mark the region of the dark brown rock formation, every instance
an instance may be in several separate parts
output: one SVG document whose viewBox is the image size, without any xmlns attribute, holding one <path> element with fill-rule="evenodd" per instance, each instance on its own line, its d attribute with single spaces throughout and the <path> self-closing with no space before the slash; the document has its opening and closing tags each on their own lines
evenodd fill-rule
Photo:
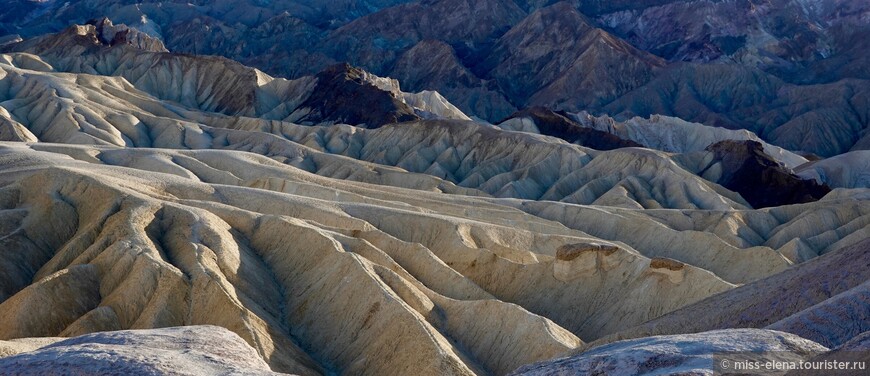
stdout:
<svg viewBox="0 0 870 376">
<path fill-rule="evenodd" d="M 760 143 L 753 141 L 729 141 L 717 142 L 707 148 L 721 164 L 723 173 L 718 183 L 733 191 L 737 192 L 752 205 L 757 208 L 810 202 L 818 200 L 831 191 L 829 187 L 812 180 L 804 180 L 784 168 L 770 156 L 764 153 L 763 147 Z"/>
<path fill-rule="evenodd" d="M 535 123 L 541 133 L 545 135 L 561 138 L 569 142 L 592 148 L 598 150 L 611 150 L 626 147 L 643 147 L 643 145 L 633 141 L 623 139 L 609 133 L 581 126 L 569 118 L 562 112 L 556 112 L 543 107 L 532 107 L 517 112 L 511 115 L 508 119 L 519 118 L 531 118 Z"/>
<path fill-rule="evenodd" d="M 344 123 L 376 128 L 384 124 L 419 120 L 413 109 L 389 92 L 382 90 L 363 78 L 364 71 L 346 64 L 339 64 L 330 67 L 315 76 L 318 81 L 311 95 L 300 107 L 305 108 L 310 108 L 311 112 L 298 121 L 303 124 L 309 123 L 314 124 L 328 122 Z"/>
</svg>

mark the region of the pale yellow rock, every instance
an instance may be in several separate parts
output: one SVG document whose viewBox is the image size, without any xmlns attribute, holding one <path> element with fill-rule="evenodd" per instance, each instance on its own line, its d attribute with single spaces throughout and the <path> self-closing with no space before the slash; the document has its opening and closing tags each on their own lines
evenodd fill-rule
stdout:
<svg viewBox="0 0 870 376">
<path fill-rule="evenodd" d="M 39 338 L 25 338 L 0 341 L 0 358 L 6 357 L 22 353 L 30 352 L 45 346 L 64 340 L 66 338 L 58 337 L 41 337 Z"/>
<path fill-rule="evenodd" d="M 599 152 L 545 136 L 506 131 L 464 120 L 419 121 L 368 130 L 348 125 L 300 126 L 291 121 L 308 110 L 299 107 L 316 83 L 311 77 L 288 82 L 220 59 L 167 56 L 156 60 L 119 48 L 81 60 L 76 46 L 49 63 L 31 55 L 0 55 L 0 90 L 9 96 L 0 106 L 0 139 L 0 162 L 0 318 L 0 340 L 38 336 L 71 336 L 100 331 L 216 324 L 233 332 L 275 370 L 298 374 L 427 375 L 504 374 L 520 366 L 582 349 L 590 342 L 636 326 L 728 290 L 783 271 L 833 249 L 858 242 L 870 235 L 870 197 L 858 192 L 837 192 L 816 203 L 753 211 L 740 196 L 693 173 L 695 167 L 711 163 L 703 154 L 684 156 L 638 148 Z M 464 119 L 436 94 L 402 98 L 446 117 Z M 368 80 L 393 92 L 402 93 L 393 81 L 372 76 Z M 511 126 L 525 132 L 533 129 L 521 120 Z"/>
<path fill-rule="evenodd" d="M 619 250 L 617 246 L 600 243 L 579 243 L 564 245 L 557 250 L 556 259 L 553 272 L 555 277 L 563 282 L 567 282 L 573 279 L 581 277 L 587 277 L 597 273 L 600 270 L 604 271 L 609 270 L 621 263 L 620 256 L 610 257 Z"/>
</svg>

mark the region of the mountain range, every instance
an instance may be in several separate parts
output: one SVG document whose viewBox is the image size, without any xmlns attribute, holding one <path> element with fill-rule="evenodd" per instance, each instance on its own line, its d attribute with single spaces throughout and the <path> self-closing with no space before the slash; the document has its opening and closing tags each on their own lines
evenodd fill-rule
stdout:
<svg viewBox="0 0 870 376">
<path fill-rule="evenodd" d="M 867 80 L 870 76 L 865 45 L 870 38 L 870 5 L 860 0 L 732 0 L 722 1 L 562 2 L 498 0 L 472 1 L 464 0 L 307 2 L 258 0 L 190 2 L 144 1 L 49 1 L 15 0 L 0 15 L 0 28 L 9 40 L 60 31 L 70 24 L 106 17 L 140 30 L 163 42 L 173 52 L 225 56 L 277 76 L 292 79 L 315 74 L 336 63 L 346 62 L 381 76 L 396 78 L 408 91 L 437 91 L 468 115 L 496 123 L 519 109 L 538 105 L 571 112 L 583 111 L 625 119 L 637 116 L 666 115 L 719 127 L 750 130 L 776 146 L 825 157 L 868 148 Z"/>
<path fill-rule="evenodd" d="M 870 102 L 865 37 L 870 29 L 870 5 L 860 0 L 585 1 L 503 0 L 213 1 L 11 0 L 0 15 L 0 205 L 0 374 L 183 374 L 409 375 L 712 374 L 722 353 L 758 353 L 762 361 L 810 361 L 849 356 L 865 361 L 870 329 Z"/>
</svg>

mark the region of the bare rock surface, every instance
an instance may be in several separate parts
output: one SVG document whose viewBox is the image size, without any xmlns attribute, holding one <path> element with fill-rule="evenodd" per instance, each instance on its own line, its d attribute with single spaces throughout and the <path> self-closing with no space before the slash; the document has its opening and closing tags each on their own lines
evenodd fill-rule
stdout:
<svg viewBox="0 0 870 376">
<path fill-rule="evenodd" d="M 0 339 L 10 355 L 45 346 L 32 337 L 122 336 L 118 331 L 208 325 L 223 327 L 249 346 L 249 361 L 289 374 L 434 375 L 505 374 L 521 366 L 587 350 L 589 345 L 649 335 L 774 326 L 834 347 L 867 330 L 861 321 L 838 326 L 836 317 L 863 317 L 870 224 L 870 195 L 866 188 L 839 189 L 799 204 L 754 209 L 746 186 L 731 186 L 732 180 L 760 171 L 777 183 L 792 183 L 793 155 L 745 139 L 705 152 L 686 139 L 720 134 L 691 125 L 669 133 L 684 141 L 657 140 L 663 151 L 633 146 L 601 151 L 542 133 L 587 134 L 614 139 L 565 112 L 529 111 L 506 129 L 475 121 L 437 92 L 405 93 L 397 82 L 345 64 L 287 81 L 223 58 L 158 51 L 156 41 L 100 19 L 55 34 L 4 44 L 0 64 L 0 301 Z M 335 47 L 363 59 L 387 61 L 356 44 L 357 32 L 407 26 L 407 39 L 388 41 L 362 34 L 402 60 L 390 44 L 414 47 L 440 33 L 457 41 L 474 34 L 473 46 L 418 46 L 465 64 L 477 48 L 490 48 L 530 11 L 539 15 L 522 25 L 536 31 L 531 41 L 501 39 L 503 46 L 570 43 L 549 33 L 587 19 L 562 3 L 535 13 L 545 2 L 454 1 L 396 4 L 368 1 L 364 17 L 334 29 Z M 590 43 L 586 52 L 561 51 L 568 66 L 602 68 L 600 57 L 658 73 L 657 59 L 618 40 L 589 39 L 614 37 L 589 24 L 575 36 Z M 419 25 L 391 24 L 407 17 L 400 11 L 436 8 L 447 13 L 477 11 L 492 17 L 479 23 L 430 17 Z M 297 25 L 292 16 L 264 13 L 240 15 L 238 22 L 268 33 Z M 234 11 L 225 2 L 196 4 L 164 3 L 164 12 Z M 825 136 L 845 140 L 826 152 L 847 148 L 861 131 L 854 118 Z M 496 63 L 537 65 L 547 59 L 522 48 Z M 792 184 L 757 186 L 772 199 L 793 198 Z M 766 90 L 789 96 L 790 84 L 774 81 L 745 106 L 769 99 Z M 113 349 L 137 366 L 136 335 Z M 622 86 L 612 77 L 603 77 L 607 95 L 646 86 Z M 211 16 L 181 27 L 211 29 L 223 13 Z M 224 48 L 232 36 L 212 28 L 212 48 Z M 780 344 L 768 331 L 747 333 L 761 344 Z M 762 125 L 758 134 L 767 139 L 778 130 Z M 700 336 L 696 342 L 721 344 L 716 338 Z M 740 110 L 704 99 L 700 104 Z M 848 94 L 860 108 L 860 90 Z M 96 346 L 75 342 L 79 353 Z M 810 117 L 820 103 L 805 103 Z M 43 356 L 57 353 L 61 347 L 47 347 Z M 719 89 L 694 92 L 713 96 Z"/>
<path fill-rule="evenodd" d="M 34 350 L 0 358 L 0 372 L 7 375 L 110 375 L 121 374 L 150 375 L 204 375 L 226 374 L 249 375 L 276 375 L 248 344 L 232 332 L 218 326 L 190 326 L 186 327 L 94 333 L 68 339 L 60 339 Z"/>
<path fill-rule="evenodd" d="M 819 364 L 824 364 L 824 362 L 849 362 L 853 369 L 848 370 L 838 370 L 837 372 L 845 375 L 856 376 L 861 375 L 866 373 L 866 364 L 870 359 L 867 352 L 870 351 L 870 332 L 866 332 L 835 348 L 830 351 L 807 360 Z M 787 372 L 788 376 L 801 375 L 823 375 L 831 372 L 824 370 L 806 371 L 805 370 Z"/>
<path fill-rule="evenodd" d="M 866 289 L 868 257 L 867 248 L 870 243 L 865 237 L 863 241 L 843 249 L 831 252 L 778 274 L 709 298 L 598 342 L 603 343 L 625 338 L 636 338 L 650 335 L 690 333 L 729 328 L 766 328 L 790 332 L 833 348 L 839 346 L 866 331 L 867 294 Z M 798 291 L 799 293 L 783 295 L 783 291 Z"/>
<path fill-rule="evenodd" d="M 22 353 L 30 352 L 45 346 L 64 340 L 62 337 L 37 337 L 33 338 L 24 338 L 0 341 L 0 358 L 6 357 Z"/>
<path fill-rule="evenodd" d="M 722 369 L 717 366 L 723 354 L 736 353 L 755 353 L 760 355 L 752 359 L 759 361 L 797 362 L 809 359 L 821 352 L 827 351 L 827 348 L 816 343 L 791 334 L 768 330 L 750 329 L 731 329 L 676 336 L 656 336 L 640 339 L 623 341 L 596 347 L 574 356 L 526 366 L 515 371 L 510 375 L 558 375 L 581 374 L 610 375 L 714 375 Z"/>
<path fill-rule="evenodd" d="M 837 347 L 865 332 L 870 331 L 870 297 L 870 283 L 864 283 L 783 319 L 766 327 L 770 329 L 784 331 L 797 334 L 805 338 L 810 339 L 829 347 Z"/>
<path fill-rule="evenodd" d="M 835 188 L 845 188 L 849 189 L 870 187 L 870 151 L 866 150 L 859 150 L 822 160 L 806 164 L 797 169 L 797 174 L 802 177 L 809 179 L 814 179 Z"/>
<path fill-rule="evenodd" d="M 772 0 L 767 2 L 686 0 L 607 1 L 491 0 L 470 2 L 463 0 L 353 0 L 329 1 L 259 0 L 170 2 L 160 1 L 50 1 L 10 0 L 0 14 L 0 33 L 3 43 L 26 39 L 107 17 L 161 43 L 177 53 L 223 56 L 257 68 L 273 76 L 294 79 L 315 75 L 335 63 L 347 62 L 379 75 L 397 77 L 410 91 L 438 91 L 467 115 L 494 122 L 530 105 L 570 111 L 584 110 L 625 120 L 637 116 L 668 115 L 711 126 L 750 131 L 771 144 L 791 150 L 828 157 L 854 150 L 867 150 L 868 103 L 870 7 L 864 0 Z M 121 38 L 137 44 L 138 38 Z"/>
</svg>

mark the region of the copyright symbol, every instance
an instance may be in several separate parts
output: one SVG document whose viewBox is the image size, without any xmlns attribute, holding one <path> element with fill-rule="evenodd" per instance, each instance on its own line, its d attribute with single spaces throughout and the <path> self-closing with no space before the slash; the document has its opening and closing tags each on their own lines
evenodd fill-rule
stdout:
<svg viewBox="0 0 870 376">
<path fill-rule="evenodd" d="M 722 360 L 720 363 L 722 369 L 728 369 L 729 367 L 730 362 L 727 360 Z"/>
</svg>

